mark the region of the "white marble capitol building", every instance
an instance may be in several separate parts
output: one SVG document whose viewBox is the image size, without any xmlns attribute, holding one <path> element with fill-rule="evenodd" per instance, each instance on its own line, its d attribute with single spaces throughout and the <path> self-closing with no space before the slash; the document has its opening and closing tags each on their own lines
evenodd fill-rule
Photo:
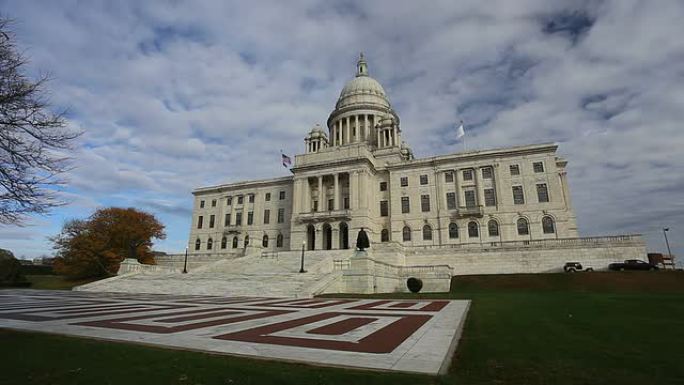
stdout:
<svg viewBox="0 0 684 385">
<path fill-rule="evenodd" d="M 428 291 L 448 290 L 450 276 L 462 274 L 525 273 L 561 271 L 564 262 L 577 261 L 597 269 L 606 268 L 610 262 L 645 257 L 645 244 L 639 235 L 618 235 L 598 237 L 579 237 L 566 173 L 567 161 L 558 155 L 556 144 L 539 144 L 447 154 L 425 158 L 415 158 L 409 146 L 402 139 L 401 121 L 381 84 L 370 76 L 365 59 L 361 56 L 357 63 L 356 74 L 343 88 L 324 128 L 316 124 L 304 138 L 304 153 L 295 156 L 291 176 L 202 187 L 193 191 L 194 207 L 188 244 L 190 266 L 205 272 L 236 274 L 245 282 L 259 280 L 271 270 L 271 279 L 303 280 L 305 275 L 297 275 L 302 249 L 306 249 L 307 271 L 319 274 L 286 294 L 296 295 L 326 292 L 376 292 L 405 290 L 405 278 L 412 276 L 422 278 Z M 367 230 L 371 243 L 370 250 L 361 254 L 354 251 L 355 241 L 360 228 Z M 178 255 L 157 262 L 179 267 Z"/>
</svg>

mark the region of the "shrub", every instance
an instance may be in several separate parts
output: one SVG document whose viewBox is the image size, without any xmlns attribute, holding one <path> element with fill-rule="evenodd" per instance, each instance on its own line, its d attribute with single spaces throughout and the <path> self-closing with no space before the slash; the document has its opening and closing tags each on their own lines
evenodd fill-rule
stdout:
<svg viewBox="0 0 684 385">
<path fill-rule="evenodd" d="M 409 290 L 413 293 L 419 293 L 423 286 L 423 281 L 418 278 L 412 277 L 407 280 L 407 286 Z"/>
<path fill-rule="evenodd" d="M 0 286 L 27 286 L 28 284 L 26 280 L 21 273 L 21 264 L 10 251 L 1 249 L 0 254 Z"/>
</svg>

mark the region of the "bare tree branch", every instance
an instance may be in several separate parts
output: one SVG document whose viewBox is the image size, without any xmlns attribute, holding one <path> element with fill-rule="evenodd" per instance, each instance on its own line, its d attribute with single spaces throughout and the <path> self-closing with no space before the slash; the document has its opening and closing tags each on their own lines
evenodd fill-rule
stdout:
<svg viewBox="0 0 684 385">
<path fill-rule="evenodd" d="M 44 86 L 50 79 L 46 74 L 35 80 L 29 79 L 21 69 L 29 62 L 18 51 L 13 42 L 15 36 L 10 30 L 11 20 L 0 18 L 0 224 L 13 224 L 20 225 L 27 215 L 47 213 L 50 209 L 65 204 L 58 199 L 50 188 L 64 183 L 60 176 L 69 170 L 68 166 L 70 159 L 62 154 L 71 150 L 73 141 L 82 133 L 66 129 L 65 111 L 56 113 L 51 111 L 49 102 Z"/>
</svg>

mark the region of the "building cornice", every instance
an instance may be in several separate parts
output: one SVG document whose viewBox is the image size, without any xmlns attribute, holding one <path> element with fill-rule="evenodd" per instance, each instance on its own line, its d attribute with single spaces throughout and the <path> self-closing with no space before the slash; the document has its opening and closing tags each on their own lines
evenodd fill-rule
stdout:
<svg viewBox="0 0 684 385">
<path fill-rule="evenodd" d="M 548 153 L 555 153 L 558 147 L 557 143 L 544 143 L 521 146 L 507 147 L 485 150 L 478 150 L 455 153 L 424 158 L 419 158 L 407 161 L 387 165 L 387 169 L 391 170 L 396 169 L 431 166 L 435 166 L 446 163 L 469 161 L 475 161 L 485 159 L 530 155 Z"/>
<path fill-rule="evenodd" d="M 249 181 L 242 181 L 218 185 L 197 188 L 192 191 L 193 195 L 208 193 L 219 193 L 231 190 L 246 188 L 252 188 L 265 187 L 271 185 L 283 185 L 292 183 L 293 179 L 293 176 L 275 178 Z"/>
</svg>

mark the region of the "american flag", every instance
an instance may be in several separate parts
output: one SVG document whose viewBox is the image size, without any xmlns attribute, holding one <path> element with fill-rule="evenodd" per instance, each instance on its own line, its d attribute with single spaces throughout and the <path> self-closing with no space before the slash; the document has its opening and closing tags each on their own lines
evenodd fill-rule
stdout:
<svg viewBox="0 0 684 385">
<path fill-rule="evenodd" d="M 288 156 L 282 153 L 281 154 L 282 162 L 283 166 L 287 168 L 289 166 L 291 166 L 292 162 L 291 158 Z"/>
</svg>

